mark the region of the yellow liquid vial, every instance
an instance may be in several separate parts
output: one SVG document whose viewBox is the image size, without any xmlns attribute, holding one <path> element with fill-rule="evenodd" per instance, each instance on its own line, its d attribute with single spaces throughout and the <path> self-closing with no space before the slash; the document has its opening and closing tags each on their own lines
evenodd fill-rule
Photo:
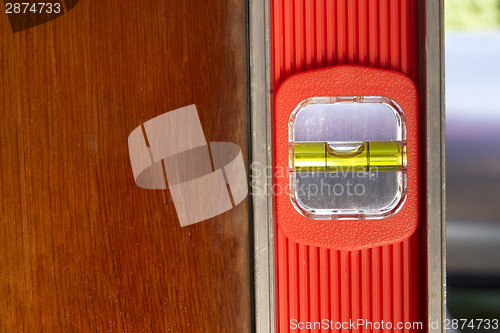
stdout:
<svg viewBox="0 0 500 333">
<path fill-rule="evenodd" d="M 364 141 L 362 142 L 295 142 L 293 148 L 293 152 L 294 156 L 290 156 L 293 161 L 293 167 L 296 172 L 359 172 L 382 171 L 398 171 L 403 170 L 406 166 L 406 151 L 405 147 L 401 141 Z"/>
</svg>

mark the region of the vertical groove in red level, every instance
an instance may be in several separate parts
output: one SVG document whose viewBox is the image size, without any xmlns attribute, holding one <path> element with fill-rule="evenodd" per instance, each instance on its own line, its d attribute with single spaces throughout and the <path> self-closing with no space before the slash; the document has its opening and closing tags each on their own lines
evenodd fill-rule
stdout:
<svg viewBox="0 0 500 333">
<path fill-rule="evenodd" d="M 286 238 L 280 231 L 276 231 L 276 256 L 278 333 L 290 332 L 290 320 L 315 321 L 326 319 L 335 322 L 361 318 L 372 322 L 389 321 L 425 321 L 421 307 L 426 293 L 421 292 L 425 286 L 420 276 L 422 267 L 419 249 L 421 227 L 413 237 L 398 244 L 354 252 L 339 251 L 300 245 Z M 273 62 L 273 80 L 275 90 L 283 80 L 295 72 L 344 63 L 350 63 L 397 70 L 407 74 L 417 83 L 418 78 L 417 47 L 417 0 L 272 0 Z M 341 332 L 335 329 L 328 330 L 317 328 L 311 332 Z M 362 328 L 360 332 L 382 332 L 382 330 Z M 399 332 L 412 332 L 406 329 Z"/>
<path fill-rule="evenodd" d="M 321 320 L 320 307 L 320 273 L 322 269 L 320 265 L 319 248 L 315 247 L 309 247 L 309 263 L 311 268 L 317 268 L 315 269 L 310 269 L 310 320 L 313 322 Z M 314 333 L 318 333 L 321 331 L 319 329 L 315 329 L 311 331 Z"/>
</svg>

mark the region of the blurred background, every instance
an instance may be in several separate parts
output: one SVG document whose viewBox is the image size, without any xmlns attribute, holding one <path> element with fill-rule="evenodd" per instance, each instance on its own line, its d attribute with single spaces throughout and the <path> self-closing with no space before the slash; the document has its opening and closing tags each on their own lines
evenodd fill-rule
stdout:
<svg viewBox="0 0 500 333">
<path fill-rule="evenodd" d="M 446 56 L 447 156 L 447 231 L 448 309 L 450 317 L 462 319 L 489 318 L 500 319 L 500 0 L 445 0 L 446 40 L 445 52 Z M 461 332 L 500 332 L 500 329 L 474 329 L 465 327 Z"/>
</svg>

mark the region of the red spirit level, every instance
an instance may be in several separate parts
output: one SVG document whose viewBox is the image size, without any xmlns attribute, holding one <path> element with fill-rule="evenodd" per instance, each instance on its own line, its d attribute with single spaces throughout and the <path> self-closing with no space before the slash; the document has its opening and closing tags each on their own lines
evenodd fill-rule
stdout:
<svg viewBox="0 0 500 333">
<path fill-rule="evenodd" d="M 442 138 L 440 57 L 441 39 L 425 35 L 425 29 L 436 28 L 435 35 L 439 36 L 442 22 L 432 20 L 441 17 L 442 5 L 440 1 L 398 0 L 269 0 L 269 13 L 270 87 L 272 154 L 267 161 L 273 163 L 273 213 L 274 221 L 270 241 L 274 248 L 274 265 L 265 281 L 263 233 L 256 227 L 257 330 L 264 332 L 267 317 L 261 313 L 267 309 L 271 312 L 270 329 L 279 332 L 382 332 L 437 331 L 427 327 L 430 320 L 441 320 L 443 316 L 443 253 L 429 253 L 434 250 L 442 251 L 442 206 L 435 203 L 442 203 Z M 260 6 L 251 10 L 252 75 L 259 78 L 259 48 L 254 40 L 266 33 L 257 27 L 258 20 L 252 18 Z M 260 284 L 275 290 L 273 299 L 266 304 Z M 259 128 L 267 123 L 257 120 L 259 109 L 254 106 L 252 127 Z M 255 217 L 263 216 L 259 197 L 254 197 Z M 252 92 L 253 103 L 264 93 L 256 87 Z M 265 161 L 265 156 L 254 149 L 254 160 Z M 437 117 L 429 112 L 429 105 L 437 105 Z M 430 227 L 438 231 L 435 238 L 429 234 Z M 254 136 L 254 146 L 264 142 Z M 428 272 L 431 268 L 436 269 L 434 276 Z M 437 59 L 434 67 L 428 62 Z M 437 119 L 434 128 L 430 119 Z M 429 143 L 435 137 L 436 144 Z"/>
<path fill-rule="evenodd" d="M 256 311 L 256 332 L 390 332 L 442 332 L 445 314 L 444 223 L 444 185 L 443 24 L 443 0 L 264 0 L 250 2 L 250 52 L 252 119 L 252 175 L 264 175 L 271 164 L 275 172 L 265 191 L 253 191 Z M 367 324 L 351 326 L 351 322 Z"/>
<path fill-rule="evenodd" d="M 302 101 L 319 96 L 334 97 L 357 96 L 382 96 L 390 98 L 401 106 L 408 124 L 408 174 L 407 197 L 400 210 L 389 217 L 368 220 L 359 202 L 340 203 L 351 199 L 344 193 L 331 202 L 330 210 L 339 211 L 341 206 L 353 206 L 348 209 L 361 215 L 339 221 L 334 214 L 329 220 L 316 220 L 296 210 L 286 191 L 276 196 L 276 267 L 278 332 L 290 332 L 295 327 L 312 327 L 319 332 L 325 319 L 329 322 L 328 328 L 341 328 L 342 324 L 362 319 L 374 324 L 423 322 L 425 317 L 422 307 L 425 297 L 425 282 L 421 278 L 425 266 L 421 256 L 421 232 L 414 233 L 420 221 L 420 157 L 419 141 L 420 133 L 418 99 L 414 86 L 409 79 L 392 71 L 372 69 L 381 68 L 402 72 L 416 82 L 418 78 L 418 71 L 416 1 L 298 1 L 287 0 L 272 2 L 272 16 L 273 78 L 275 95 L 274 122 L 274 146 L 275 168 L 288 168 L 289 152 L 289 119 L 296 106 Z M 315 131 L 323 120 L 344 121 L 343 127 L 366 126 L 360 118 L 343 120 L 341 115 L 330 119 L 319 113 L 317 118 L 309 114 L 310 128 L 303 131 Z M 376 200 L 384 186 L 366 184 L 364 196 L 365 201 Z M 313 202 L 322 199 L 310 199 L 312 190 L 305 190 L 302 206 L 318 211 Z M 286 177 L 275 177 L 275 183 L 283 188 L 293 186 Z M 358 64 L 372 68 L 350 66 L 334 67 L 340 64 Z M 331 191 L 325 195 L 332 197 L 341 192 L 339 188 Z M 329 203 L 318 203 L 319 209 L 327 207 Z M 336 133 L 321 133 L 327 137 Z M 314 173 L 310 173 L 309 178 L 317 177 Z M 330 112 L 336 112 L 333 103 Z M 310 71 L 316 68 L 327 68 L 322 70 Z M 345 138 L 355 134 L 345 133 Z M 392 182 L 396 189 L 400 184 Z M 352 117 L 363 117 L 362 113 Z M 352 140 L 365 139 L 360 136 Z M 342 180 L 334 185 L 346 183 Z M 291 188 L 292 196 L 297 192 Z M 324 183 L 316 185 L 325 188 Z"/>
</svg>

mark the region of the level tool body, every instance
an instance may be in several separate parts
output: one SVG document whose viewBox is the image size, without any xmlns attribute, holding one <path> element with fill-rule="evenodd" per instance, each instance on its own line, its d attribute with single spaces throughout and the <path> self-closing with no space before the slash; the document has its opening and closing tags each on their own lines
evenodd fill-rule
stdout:
<svg viewBox="0 0 500 333">
<path fill-rule="evenodd" d="M 273 188 L 287 189 L 275 192 L 276 323 L 278 332 L 345 332 L 335 324 L 364 319 L 372 324 L 418 322 L 426 323 L 424 305 L 426 301 L 424 271 L 425 224 L 422 220 L 421 135 L 421 112 L 417 88 L 419 80 L 417 0 L 376 0 L 372 1 L 318 0 L 303 2 L 288 0 L 271 0 L 271 13 L 273 104 L 272 116 L 274 176 Z M 379 332 L 384 330 L 371 327 L 357 327 L 351 332 Z M 290 172 L 284 177 L 278 172 L 284 168 Z M 325 326 L 306 326 L 321 321 Z M 394 331 L 415 332 L 419 330 L 402 329 Z M 361 173 L 368 174 L 366 178 L 354 176 Z"/>
</svg>

